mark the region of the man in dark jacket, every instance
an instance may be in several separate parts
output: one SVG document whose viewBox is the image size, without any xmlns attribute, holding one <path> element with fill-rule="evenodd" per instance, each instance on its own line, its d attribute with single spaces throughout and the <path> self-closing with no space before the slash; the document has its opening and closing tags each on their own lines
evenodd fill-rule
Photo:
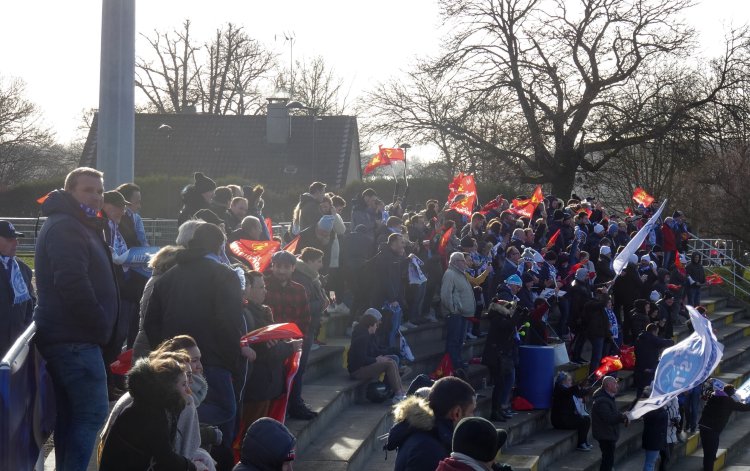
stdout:
<svg viewBox="0 0 750 471">
<path fill-rule="evenodd" d="M 18 237 L 23 237 L 23 233 L 17 232 L 12 224 L 8 221 L 0 220 L 0 357 L 4 356 L 10 348 L 15 340 L 28 326 L 31 322 L 35 301 L 35 295 L 32 284 L 32 270 L 22 261 L 16 258 L 16 251 L 18 244 Z"/>
<path fill-rule="evenodd" d="M 177 256 L 177 265 L 168 271 L 155 282 L 145 315 L 144 329 L 153 346 L 179 334 L 186 334 L 193 337 L 201 350 L 205 377 L 208 384 L 208 395 L 198 408 L 199 417 L 202 423 L 218 426 L 225 439 L 214 455 L 221 463 L 230 458 L 236 412 L 235 383 L 242 389 L 245 378 L 241 377 L 241 354 L 240 339 L 244 332 L 243 304 L 240 279 L 232 269 L 222 263 L 219 258 L 225 239 L 223 232 L 214 224 L 206 223 L 198 227 L 186 250 Z"/>
<path fill-rule="evenodd" d="M 300 232 L 310 227 L 314 227 L 320 218 L 321 214 L 319 206 L 325 195 L 326 185 L 321 182 L 313 182 L 309 187 L 309 191 L 300 195 L 299 201 L 293 212 L 293 227 Z"/>
<path fill-rule="evenodd" d="M 56 468 L 61 471 L 85 469 L 88 464 L 98 432 L 107 417 L 108 409 L 108 396 L 105 364 L 115 358 L 104 358 L 102 353 L 116 334 L 118 314 L 118 291 L 110 251 L 103 238 L 103 220 L 97 216 L 103 204 L 103 173 L 91 168 L 77 168 L 67 175 L 63 189 L 51 192 L 42 205 L 42 214 L 48 217 L 38 236 L 35 258 L 36 280 L 38 302 L 33 315 L 37 328 L 35 340 L 37 347 L 45 359 L 55 390 L 57 411 L 56 434 L 59 438 L 55 446 Z"/>
<path fill-rule="evenodd" d="M 188 185 L 182 190 L 181 195 L 183 202 L 183 207 L 179 213 L 177 221 L 179 226 L 194 216 L 196 212 L 202 209 L 210 209 L 214 191 L 217 185 L 212 179 L 197 171 L 194 175 L 194 183 Z"/>
<path fill-rule="evenodd" d="M 733 411 L 739 411 L 743 412 L 750 411 L 750 404 L 745 404 L 735 401 L 732 397 L 735 393 L 734 385 L 726 384 L 721 391 L 715 391 L 708 400 L 705 405 L 699 422 L 699 431 L 704 454 L 703 463 L 703 467 L 704 471 L 712 471 L 714 468 L 714 463 L 718 449 L 720 434 L 726 425 L 730 416 Z"/>
<path fill-rule="evenodd" d="M 635 343 L 635 350 L 636 360 L 634 374 L 634 384 L 636 388 L 636 398 L 640 398 L 645 387 L 649 385 L 653 381 L 656 368 L 658 364 L 660 354 L 663 349 L 674 345 L 673 339 L 665 339 L 657 336 L 658 328 L 657 324 L 649 324 L 644 332 L 639 335 Z"/>
<path fill-rule="evenodd" d="M 460 420 L 468 416 L 472 416 L 476 407 L 475 390 L 466 382 L 458 378 L 450 376 L 439 379 L 433 384 L 426 401 L 413 396 L 408 397 L 394 408 L 395 423 L 389 432 L 386 450 L 398 450 L 394 471 L 434 471 L 441 460 L 450 455 L 453 430 Z"/>
<path fill-rule="evenodd" d="M 594 393 L 591 413 L 592 435 L 599 443 L 602 455 L 602 459 L 600 467 L 600 471 L 611 471 L 613 468 L 616 443 L 619 438 L 620 428 L 620 423 L 626 423 L 627 419 L 625 415 L 619 412 L 615 400 L 618 389 L 618 384 L 616 378 L 609 376 L 605 376 L 602 381 L 602 386 Z"/>
<path fill-rule="evenodd" d="M 488 316 L 490 320 L 490 326 L 482 357 L 482 363 L 488 367 L 494 384 L 492 395 L 491 416 L 492 421 L 505 421 L 511 417 L 510 406 L 511 393 L 515 382 L 515 367 L 518 362 L 518 342 L 516 324 L 513 319 L 513 305 L 509 302 L 500 301 L 491 303 L 488 310 Z"/>
<path fill-rule="evenodd" d="M 396 346 L 396 334 L 401 324 L 402 309 L 405 305 L 404 297 L 405 291 L 404 273 L 406 268 L 405 247 L 403 235 L 394 233 L 389 236 L 387 245 L 375 257 L 376 280 L 374 305 L 379 307 L 387 305 L 391 308 L 392 315 L 388 332 L 388 346 Z"/>
<path fill-rule="evenodd" d="M 378 220 L 375 208 L 378 197 L 377 193 L 371 188 L 366 188 L 357 199 L 353 201 L 352 208 L 352 215 L 351 222 L 353 227 L 363 225 L 367 234 L 374 239 Z"/>
<path fill-rule="evenodd" d="M 351 313 L 354 320 L 367 309 L 370 301 L 368 294 L 369 287 L 365 281 L 365 277 L 362 276 L 363 272 L 363 268 L 368 260 L 372 258 L 374 247 L 374 239 L 371 233 L 368 232 L 365 226 L 360 224 L 354 228 L 352 232 L 346 235 L 344 239 L 343 254 L 341 258 L 344 272 L 350 284 L 353 296 Z"/>
</svg>

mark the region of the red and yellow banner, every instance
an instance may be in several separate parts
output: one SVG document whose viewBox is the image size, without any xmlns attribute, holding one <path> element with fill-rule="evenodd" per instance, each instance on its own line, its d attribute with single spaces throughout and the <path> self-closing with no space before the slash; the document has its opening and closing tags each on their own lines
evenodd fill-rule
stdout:
<svg viewBox="0 0 750 471">
<path fill-rule="evenodd" d="M 541 185 L 538 185 L 533 193 L 531 198 L 522 200 L 518 200 L 514 199 L 512 202 L 512 206 L 511 211 L 517 215 L 531 219 L 539 203 L 541 203 L 544 199 Z"/>
<path fill-rule="evenodd" d="M 643 188 L 637 187 L 634 191 L 632 198 L 634 201 L 647 207 L 648 207 L 654 202 L 655 198 L 648 194 Z"/>
</svg>

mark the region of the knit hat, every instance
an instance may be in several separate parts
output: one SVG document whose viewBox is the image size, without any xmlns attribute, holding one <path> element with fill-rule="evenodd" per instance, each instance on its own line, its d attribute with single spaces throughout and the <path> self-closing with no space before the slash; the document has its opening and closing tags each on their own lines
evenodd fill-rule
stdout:
<svg viewBox="0 0 750 471">
<path fill-rule="evenodd" d="M 531 282 L 534 280 L 534 276 L 533 274 L 529 272 L 524 272 L 521 278 L 524 285 L 525 284 Z"/>
<path fill-rule="evenodd" d="M 221 186 L 216 188 L 214 192 L 213 199 L 215 203 L 224 205 L 229 203 L 233 197 L 231 189 L 225 186 Z"/>
<path fill-rule="evenodd" d="M 223 224 L 225 222 L 220 218 L 212 211 L 208 209 L 201 209 L 195 213 L 194 218 L 210 223 L 217 225 Z"/>
<path fill-rule="evenodd" d="M 600 224 L 596 224 L 594 227 L 594 233 L 598 234 L 602 234 L 604 231 L 604 226 Z"/>
<path fill-rule="evenodd" d="M 296 266 L 297 258 L 290 252 L 285 250 L 281 250 L 274 253 L 271 259 L 272 265 L 277 265 Z"/>
<path fill-rule="evenodd" d="M 453 434 L 452 447 L 453 452 L 461 453 L 482 462 L 490 462 L 494 460 L 498 452 L 507 439 L 507 432 L 502 429 L 496 429 L 492 423 L 486 419 L 479 417 L 466 417 L 459 422 L 455 429 Z"/>
<path fill-rule="evenodd" d="M 585 268 L 581 267 L 583 268 L 578 268 L 575 273 L 575 279 L 579 281 L 583 281 L 587 279 L 589 274 L 589 270 Z"/>
<path fill-rule="evenodd" d="M 382 321 L 382 314 L 377 309 L 373 308 L 368 308 L 364 313 L 363 315 L 368 315 L 374 318 L 378 321 Z"/>
<path fill-rule="evenodd" d="M 280 469 L 284 462 L 294 460 L 296 440 L 294 436 L 285 425 L 272 418 L 265 417 L 257 420 L 250 425 L 243 440 L 241 452 L 241 462 L 246 465 L 254 465 L 259 469 Z"/>
<path fill-rule="evenodd" d="M 518 286 L 522 286 L 523 284 L 521 278 L 516 274 L 514 274 L 510 276 L 505 280 L 506 285 L 512 286 L 513 285 Z"/>
<path fill-rule="evenodd" d="M 600 249 L 600 255 L 604 255 L 607 256 L 611 255 L 611 248 L 608 246 L 602 246 Z"/>
<path fill-rule="evenodd" d="M 636 254 L 630 254 L 628 262 L 635 265 L 638 263 L 638 258 Z"/>
<path fill-rule="evenodd" d="M 329 232 L 333 230 L 334 223 L 335 217 L 332 215 L 323 215 L 317 223 L 317 227 L 322 230 Z"/>
<path fill-rule="evenodd" d="M 476 241 L 472 237 L 467 235 L 461 239 L 460 244 L 461 248 L 473 248 L 474 245 Z"/>
<path fill-rule="evenodd" d="M 216 183 L 210 178 L 199 172 L 194 173 L 195 187 L 198 193 L 203 193 L 207 192 L 212 191 L 216 188 Z"/>
<path fill-rule="evenodd" d="M 661 296 L 659 292 L 655 290 L 653 290 L 650 294 L 649 298 L 652 302 L 656 302 L 660 300 L 661 298 Z"/>
<path fill-rule="evenodd" d="M 651 262 L 651 258 L 648 254 L 644 254 L 646 255 L 641 256 L 640 261 L 643 262 Z"/>
<path fill-rule="evenodd" d="M 556 221 L 562 221 L 564 217 L 564 212 L 560 209 L 556 209 L 553 213 L 553 220 Z"/>
</svg>

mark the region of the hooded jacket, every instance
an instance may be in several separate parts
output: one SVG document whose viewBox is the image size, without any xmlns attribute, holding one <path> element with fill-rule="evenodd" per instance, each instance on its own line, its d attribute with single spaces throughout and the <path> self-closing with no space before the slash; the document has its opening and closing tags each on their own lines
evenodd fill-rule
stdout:
<svg viewBox="0 0 750 471">
<path fill-rule="evenodd" d="M 702 265 L 702 255 L 696 251 L 691 254 L 691 258 L 689 263 L 685 267 L 686 273 L 695 283 L 705 284 L 705 273 L 704 269 Z"/>
<path fill-rule="evenodd" d="M 35 257 L 35 272 L 38 300 L 34 313 L 37 330 L 35 338 L 37 345 L 47 345 L 61 343 L 89 343 L 105 346 L 115 336 L 119 311 L 119 298 L 116 277 L 110 251 L 103 238 L 103 220 L 99 218 L 88 218 L 71 194 L 62 190 L 52 191 L 42 205 L 42 213 L 47 218 L 38 236 Z"/>
<path fill-rule="evenodd" d="M 233 471 L 279 471 L 284 463 L 294 451 L 296 440 L 286 427 L 273 419 L 263 417 L 253 424 L 244 438 L 241 450 L 240 462 L 234 467 Z"/>
<path fill-rule="evenodd" d="M 178 227 L 188 220 L 190 220 L 194 216 L 196 212 L 202 209 L 210 209 L 210 205 L 197 190 L 193 184 L 189 184 L 182 190 L 181 195 L 183 206 L 177 218 Z"/>
<path fill-rule="evenodd" d="M 319 202 L 311 194 L 306 192 L 300 195 L 300 198 L 297 206 L 294 212 L 295 218 L 294 222 L 299 225 L 299 232 L 310 227 L 315 227 L 322 215 L 320 211 Z"/>
<path fill-rule="evenodd" d="M 240 282 L 235 272 L 227 266 L 205 257 L 206 251 L 187 249 L 178 254 L 176 259 L 177 265 L 155 281 L 144 319 L 144 331 L 153 346 L 178 334 L 191 334 L 200 348 L 204 365 L 219 367 L 236 373 L 240 363 L 240 337 L 245 333 Z"/>
<path fill-rule="evenodd" d="M 106 438 L 102 451 L 100 467 L 101 471 L 145 471 L 153 468 L 166 471 L 192 471 L 197 469 L 190 460 L 176 453 L 173 448 L 173 444 L 176 432 L 177 417 L 185 404 L 175 386 L 158 380 L 148 361 L 138 361 L 128 375 L 128 387 L 134 403 L 122 412 L 115 420 Z"/>
<path fill-rule="evenodd" d="M 395 423 L 389 433 L 385 449 L 392 450 L 398 449 L 394 471 L 434 471 L 441 460 L 450 454 L 453 430 L 453 424 L 449 419 L 435 417 L 433 412 L 426 401 L 411 395 L 395 407 L 394 413 Z"/>
<path fill-rule="evenodd" d="M 518 356 L 518 343 L 516 339 L 516 328 L 515 323 L 512 317 L 513 313 L 511 306 L 500 303 L 493 303 L 488 310 L 488 317 L 490 321 L 490 325 L 482 356 L 482 363 L 490 368 L 498 366 L 500 358 L 504 358 L 516 361 Z"/>
<path fill-rule="evenodd" d="M 308 295 L 309 307 L 311 315 L 320 315 L 328 306 L 329 302 L 322 285 L 320 275 L 313 270 L 302 260 L 298 259 L 296 263 L 295 269 L 292 275 L 292 281 L 299 283 L 304 287 Z"/>
</svg>

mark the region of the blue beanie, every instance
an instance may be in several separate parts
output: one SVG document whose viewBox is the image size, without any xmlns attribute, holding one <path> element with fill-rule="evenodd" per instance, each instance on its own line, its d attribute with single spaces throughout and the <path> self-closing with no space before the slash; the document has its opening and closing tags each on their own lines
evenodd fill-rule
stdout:
<svg viewBox="0 0 750 471">
<path fill-rule="evenodd" d="M 509 276 L 505 281 L 505 283 L 510 286 L 510 285 L 521 286 L 523 285 L 521 278 L 516 274 Z"/>
</svg>

